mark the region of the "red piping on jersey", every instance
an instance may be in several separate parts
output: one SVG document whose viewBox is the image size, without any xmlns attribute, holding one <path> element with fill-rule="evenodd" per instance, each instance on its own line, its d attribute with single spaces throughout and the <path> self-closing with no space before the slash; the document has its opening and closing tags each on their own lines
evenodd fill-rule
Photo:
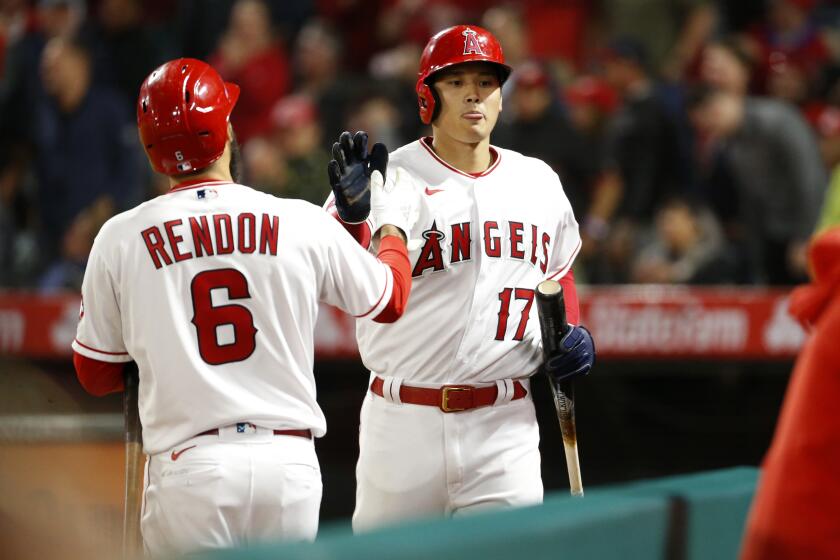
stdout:
<svg viewBox="0 0 840 560">
<path fill-rule="evenodd" d="M 546 279 L 553 279 L 564 269 L 571 264 L 572 260 L 574 259 L 578 252 L 581 246 L 582 241 L 581 243 L 580 239 L 576 247 L 569 258 L 564 265 L 560 267 L 557 271 Z"/>
<path fill-rule="evenodd" d="M 73 361 L 75 370 L 80 383 L 87 392 L 97 397 L 124 390 L 124 381 L 122 373 L 125 363 L 112 363 L 93 359 L 74 352 Z"/>
<path fill-rule="evenodd" d="M 82 343 L 77 339 L 75 339 L 75 342 L 84 348 L 101 354 L 117 356 L 128 355 L 128 352 L 113 352 L 103 351 L 89 346 Z"/>
<path fill-rule="evenodd" d="M 371 309 L 363 314 L 353 316 L 356 318 L 365 318 L 377 308 L 381 302 L 384 296 L 387 291 L 388 286 L 393 274 L 389 275 L 386 270 L 386 280 L 383 289 L 382 293 L 377 301 L 371 308 Z"/>
<path fill-rule="evenodd" d="M 172 192 L 202 187 L 205 186 L 212 186 L 216 185 L 233 184 L 229 181 L 217 180 L 213 180 L 193 179 L 195 180 L 190 180 L 179 183 L 170 188 L 168 192 Z"/>
<path fill-rule="evenodd" d="M 496 149 L 491 146 L 490 149 L 491 153 L 496 155 L 495 160 L 485 171 L 475 174 L 467 173 L 454 167 L 438 156 L 430 144 L 432 137 L 424 137 L 420 139 L 420 143 L 435 160 L 450 170 L 463 176 L 475 179 L 476 178 L 480 178 L 488 175 L 497 168 L 501 159 L 501 155 Z"/>
</svg>

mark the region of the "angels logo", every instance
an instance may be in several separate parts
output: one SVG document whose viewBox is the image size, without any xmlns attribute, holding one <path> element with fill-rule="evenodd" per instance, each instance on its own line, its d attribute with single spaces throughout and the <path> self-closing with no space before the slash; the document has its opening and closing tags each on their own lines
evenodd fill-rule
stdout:
<svg viewBox="0 0 840 560">
<path fill-rule="evenodd" d="M 412 274 L 413 277 L 421 276 L 425 270 L 430 269 L 434 271 L 444 270 L 442 242 L 446 239 L 444 233 L 438 229 L 434 221 L 431 228 L 423 232 L 422 236 L 425 241 L 414 267 Z"/>
<path fill-rule="evenodd" d="M 486 56 L 481 46 L 475 31 L 470 29 L 467 29 L 462 32 L 465 38 L 463 55 L 474 54 Z"/>
</svg>

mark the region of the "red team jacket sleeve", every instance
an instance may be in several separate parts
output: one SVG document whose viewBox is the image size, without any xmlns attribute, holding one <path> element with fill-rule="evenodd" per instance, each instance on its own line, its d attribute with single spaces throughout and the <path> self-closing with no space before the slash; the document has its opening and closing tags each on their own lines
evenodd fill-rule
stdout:
<svg viewBox="0 0 840 560">
<path fill-rule="evenodd" d="M 90 358 L 74 352 L 73 361 L 77 376 L 84 389 L 89 393 L 96 396 L 102 396 L 124 390 L 124 382 L 122 372 L 124 363 L 118 363 L 104 362 Z"/>
<path fill-rule="evenodd" d="M 566 274 L 559 279 L 559 283 L 562 285 L 567 321 L 569 324 L 576 325 L 580 324 L 580 319 L 579 302 L 572 270 L 570 269 Z"/>
<path fill-rule="evenodd" d="M 382 237 L 377 258 L 388 266 L 392 273 L 394 282 L 390 300 L 385 307 L 373 320 L 380 323 L 391 323 L 400 318 L 405 309 L 411 288 L 411 276 L 410 265 L 405 244 L 401 239 L 391 235 Z"/>
</svg>

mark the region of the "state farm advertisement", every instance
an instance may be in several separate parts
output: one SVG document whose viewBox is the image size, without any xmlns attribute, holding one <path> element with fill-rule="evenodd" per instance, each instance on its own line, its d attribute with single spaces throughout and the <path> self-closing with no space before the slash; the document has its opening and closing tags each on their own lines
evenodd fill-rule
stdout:
<svg viewBox="0 0 840 560">
<path fill-rule="evenodd" d="M 581 293 L 581 321 L 591 328 L 599 357 L 624 358 L 790 359 L 795 356 L 805 339 L 805 334 L 797 322 L 787 313 L 788 290 L 731 288 L 701 288 L 647 286 L 591 289 Z"/>
<path fill-rule="evenodd" d="M 805 339 L 805 333 L 787 312 L 788 290 L 756 288 L 703 288 L 648 286 L 624 286 L 618 287 L 581 288 L 581 319 L 592 331 L 600 359 L 788 359 L 794 358 Z M 0 354 L 36 358 L 69 358 L 80 309 L 80 298 L 76 295 L 42 295 L 20 292 L 0 292 Z M 320 359 L 341 359 L 357 357 L 353 319 L 333 308 L 325 306 L 321 308 L 315 334 L 316 356 Z"/>
</svg>

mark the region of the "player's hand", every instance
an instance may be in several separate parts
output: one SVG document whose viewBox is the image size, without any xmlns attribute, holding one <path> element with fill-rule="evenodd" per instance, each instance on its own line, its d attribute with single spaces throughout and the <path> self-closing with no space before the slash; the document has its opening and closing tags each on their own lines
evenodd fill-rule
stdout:
<svg viewBox="0 0 840 560">
<path fill-rule="evenodd" d="M 373 171 L 379 171 L 382 176 L 386 176 L 388 157 L 388 150 L 381 142 L 374 145 L 369 155 L 367 151 L 368 136 L 366 132 L 360 131 L 353 135 L 346 131 L 339 136 L 339 141 L 333 144 L 332 151 L 333 158 L 328 165 L 328 173 L 331 187 L 335 197 L 336 208 L 339 216 L 344 222 L 354 224 L 364 222 L 370 213 L 371 205 L 370 176 Z"/>
<path fill-rule="evenodd" d="M 561 340 L 561 353 L 548 359 L 543 365 L 544 371 L 558 381 L 588 374 L 595 362 L 595 349 L 592 337 L 588 330 L 582 326 L 572 326 Z"/>
<path fill-rule="evenodd" d="M 397 168 L 386 180 L 378 170 L 373 171 L 371 177 L 371 206 L 370 219 L 373 225 L 372 230 L 375 234 L 384 225 L 389 224 L 401 229 L 409 242 L 411 229 L 418 218 L 420 201 L 419 194 L 409 173 L 401 168 Z"/>
</svg>

